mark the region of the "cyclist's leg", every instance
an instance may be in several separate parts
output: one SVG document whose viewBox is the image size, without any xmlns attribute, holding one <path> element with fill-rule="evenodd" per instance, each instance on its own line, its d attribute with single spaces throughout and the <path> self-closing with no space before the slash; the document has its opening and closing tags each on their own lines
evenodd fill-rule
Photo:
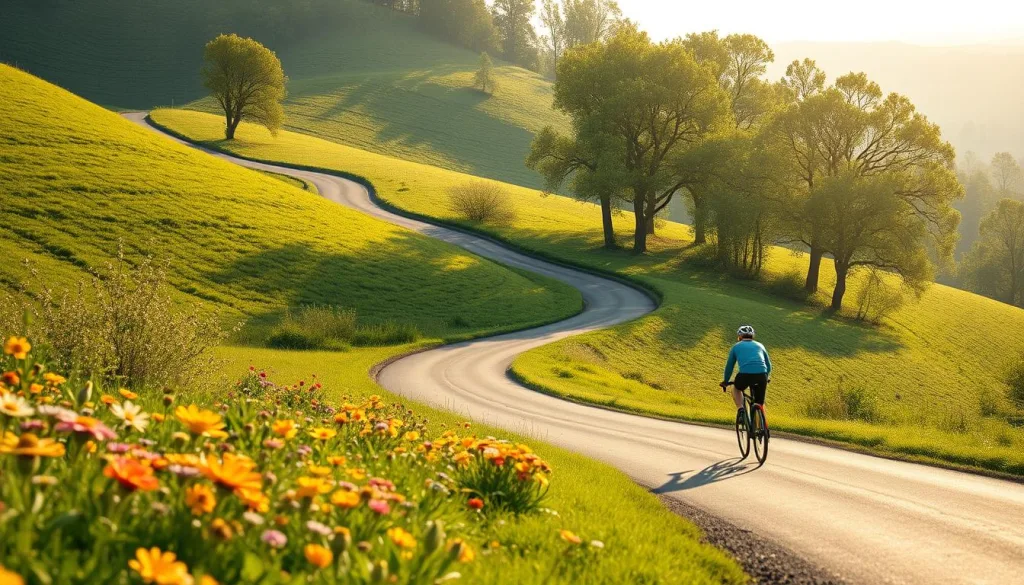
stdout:
<svg viewBox="0 0 1024 585">
<path fill-rule="evenodd" d="M 754 403 L 763 406 L 765 403 L 768 378 L 766 374 L 754 376 L 750 383 L 751 392 Z"/>
<path fill-rule="evenodd" d="M 738 410 L 743 410 L 745 406 L 743 391 L 750 387 L 750 381 L 747 374 L 737 374 L 733 385 L 732 394 L 735 404 Z"/>
</svg>

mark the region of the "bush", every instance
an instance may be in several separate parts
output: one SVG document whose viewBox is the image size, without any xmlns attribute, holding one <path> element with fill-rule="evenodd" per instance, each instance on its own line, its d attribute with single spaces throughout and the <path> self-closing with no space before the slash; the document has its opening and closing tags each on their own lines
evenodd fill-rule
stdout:
<svg viewBox="0 0 1024 585">
<path fill-rule="evenodd" d="M 455 186 L 449 189 L 449 195 L 453 209 L 462 217 L 471 221 L 501 225 L 506 225 L 512 223 L 516 216 L 514 206 L 508 196 L 507 192 L 496 183 L 484 181 L 474 181 Z"/>
<path fill-rule="evenodd" d="M 794 270 L 786 273 L 770 280 L 767 286 L 768 292 L 774 295 L 785 298 L 801 302 L 806 302 L 810 296 L 805 287 L 805 278 L 801 272 Z"/>
<path fill-rule="evenodd" d="M 191 386 L 208 370 L 212 360 L 210 350 L 223 339 L 223 332 L 214 315 L 178 306 L 172 297 L 165 267 L 146 257 L 134 267 L 119 253 L 116 263 L 109 263 L 89 281 L 80 283 L 74 288 L 56 291 L 48 287 L 33 270 L 33 276 L 41 283 L 33 304 L 24 299 L 21 304 L 30 316 L 23 332 L 38 340 L 47 350 L 48 360 L 64 371 L 96 377 L 130 387 Z"/>
<path fill-rule="evenodd" d="M 1021 356 L 1010 368 L 1006 378 L 1007 395 L 1017 408 L 1024 410 L 1024 356 Z"/>
<path fill-rule="evenodd" d="M 389 320 L 374 324 L 359 324 L 355 310 L 326 306 L 309 306 L 286 312 L 280 325 L 276 327 L 267 340 L 267 346 L 280 349 L 344 351 L 352 345 L 363 346 L 380 346 L 410 343 L 419 339 L 422 335 L 416 326 Z"/>
<path fill-rule="evenodd" d="M 878 422 L 880 418 L 875 397 L 865 388 L 858 386 L 845 388 L 842 378 L 834 389 L 816 392 L 809 396 L 804 407 L 804 414 L 812 418 L 834 420 L 857 420 L 867 422 Z"/>
<path fill-rule="evenodd" d="M 873 268 L 857 296 L 857 319 L 872 323 L 879 324 L 882 320 L 896 311 L 904 304 L 905 298 L 900 288 L 886 282 L 886 272 Z"/>
<path fill-rule="evenodd" d="M 411 343 L 423 337 L 418 329 L 413 325 L 388 320 L 378 324 L 362 325 L 357 328 L 352 340 L 353 345 L 362 346 L 378 346 Z"/>
</svg>

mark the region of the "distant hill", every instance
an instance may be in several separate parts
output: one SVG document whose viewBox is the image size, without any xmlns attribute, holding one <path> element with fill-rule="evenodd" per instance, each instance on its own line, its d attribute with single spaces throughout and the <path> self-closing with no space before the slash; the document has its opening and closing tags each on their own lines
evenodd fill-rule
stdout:
<svg viewBox="0 0 1024 585">
<path fill-rule="evenodd" d="M 178 0 L 174 2 L 139 2 L 135 0 L 5 0 L 0 25 L 0 61 L 11 63 L 97 103 L 112 107 L 137 109 L 188 104 L 205 96 L 200 77 L 203 45 L 220 31 L 251 35 L 277 52 L 290 79 L 285 127 L 372 151 L 527 186 L 540 187 L 540 177 L 523 165 L 533 134 L 546 124 L 565 125 L 567 120 L 551 110 L 551 84 L 535 73 L 497 62 L 498 91 L 491 98 L 470 87 L 480 55 L 431 38 L 418 29 L 415 18 L 359 0 L 339 0 L 320 20 L 285 32 L 258 22 L 260 10 L 277 9 L 273 17 L 286 23 L 293 6 L 267 0 Z M 210 103 L 200 101 L 192 107 L 210 109 Z"/>
<path fill-rule="evenodd" d="M 898 43 L 839 43 L 804 42 L 773 45 L 777 58 L 769 73 L 773 79 L 781 77 L 787 64 L 796 59 L 811 57 L 828 73 L 830 80 L 849 71 L 864 71 L 886 91 L 905 93 L 932 120 L 941 125 L 945 137 L 953 143 L 960 155 L 971 149 L 986 161 L 997 151 L 1009 151 L 1019 158 L 1024 156 L 1024 43 L 1012 43 L 1002 46 L 925 47 Z"/>
</svg>

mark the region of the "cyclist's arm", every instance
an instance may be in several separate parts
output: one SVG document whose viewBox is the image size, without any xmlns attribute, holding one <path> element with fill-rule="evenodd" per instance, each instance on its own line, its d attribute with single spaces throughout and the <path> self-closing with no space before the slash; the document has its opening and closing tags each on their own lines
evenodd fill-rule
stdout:
<svg viewBox="0 0 1024 585">
<path fill-rule="evenodd" d="M 724 371 L 723 382 L 728 382 L 730 379 L 737 359 L 735 351 L 735 347 L 730 349 L 729 354 Z"/>
<path fill-rule="evenodd" d="M 767 375 L 770 376 L 772 372 L 772 364 L 767 349 L 764 349 L 764 357 L 767 369 Z"/>
</svg>

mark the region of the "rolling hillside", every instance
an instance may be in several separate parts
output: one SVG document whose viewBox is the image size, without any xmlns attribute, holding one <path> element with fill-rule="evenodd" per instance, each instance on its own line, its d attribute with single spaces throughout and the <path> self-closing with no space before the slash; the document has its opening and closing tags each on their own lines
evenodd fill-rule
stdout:
<svg viewBox="0 0 1024 585">
<path fill-rule="evenodd" d="M 410 321 L 432 336 L 472 334 L 563 317 L 579 309 L 579 293 L 559 284 L 509 270 L 445 244 L 372 219 L 266 175 L 244 169 L 171 142 L 67 92 L 11 67 L 0 66 L 0 99 L 6 106 L 0 125 L 0 253 L 0 286 L 12 290 L 29 275 L 19 260 L 28 258 L 48 285 L 68 285 L 115 256 L 120 241 L 131 257 L 149 253 L 171 262 L 171 280 L 186 302 L 206 302 L 221 310 L 226 320 L 271 321 L 286 308 L 306 304 L 331 304 L 351 308 L 367 319 Z M 459 294 L 470 287 L 481 292 L 475 296 Z"/>
<path fill-rule="evenodd" d="M 1002 377 L 1009 364 L 1021 356 L 1002 332 L 1024 328 L 1024 311 L 943 285 L 932 285 L 919 301 L 909 303 L 876 328 L 826 316 L 819 310 L 773 296 L 749 284 L 695 269 L 685 262 L 691 237 L 689 227 L 670 223 L 661 230 L 652 253 L 639 259 L 626 252 L 601 251 L 599 210 L 595 206 L 506 185 L 516 202 L 517 220 L 512 226 L 484 229 L 517 245 L 554 257 L 630 276 L 663 293 L 661 309 L 636 322 L 562 341 L 524 354 L 512 365 L 515 374 L 537 388 L 569 398 L 631 411 L 729 424 L 735 412 L 717 387 L 725 357 L 739 323 L 753 323 L 772 352 L 777 366 L 769 400 L 773 424 L 780 429 L 852 443 L 879 452 L 1024 474 L 1024 430 L 1006 423 L 1014 411 L 1003 393 Z M 210 115 L 180 110 L 154 111 L 154 120 L 192 138 L 248 157 L 348 171 L 371 179 L 383 199 L 403 209 L 447 221 L 459 221 L 445 199 L 447 187 L 471 179 L 465 175 L 373 154 L 294 133 L 273 138 L 263 129 L 244 124 L 235 142 L 219 142 L 220 119 Z M 788 251 L 775 249 L 768 264 L 769 278 L 776 282 L 803 269 L 805 259 Z M 632 219 L 626 213 L 616 219 L 624 237 Z M 825 266 L 823 272 L 823 290 L 835 278 Z"/>
<path fill-rule="evenodd" d="M 277 52 L 290 79 L 285 127 L 380 153 L 538 188 L 541 179 L 522 165 L 534 133 L 547 124 L 564 125 L 567 121 L 551 110 L 551 85 L 539 76 L 517 67 L 497 64 L 498 91 L 490 98 L 470 87 L 479 55 L 437 40 L 417 30 L 415 18 L 358 0 L 339 0 L 335 13 L 299 35 L 284 36 L 262 30 L 257 24 L 208 1 L 188 0 L 177 2 L 141 3 L 124 0 L 99 0 L 88 2 L 15 0 L 5 3 L 0 39 L 0 62 L 10 63 L 104 106 L 139 109 L 184 104 L 209 110 L 199 74 L 204 43 L 221 31 L 253 36 Z"/>
</svg>

